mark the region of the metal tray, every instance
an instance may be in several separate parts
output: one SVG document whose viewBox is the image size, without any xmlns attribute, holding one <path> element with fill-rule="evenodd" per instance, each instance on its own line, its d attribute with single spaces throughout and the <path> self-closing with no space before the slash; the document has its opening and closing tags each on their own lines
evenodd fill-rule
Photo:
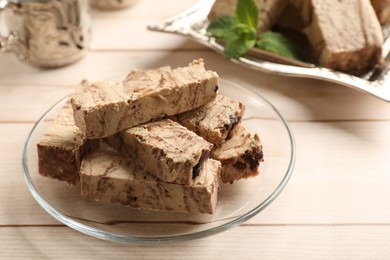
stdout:
<svg viewBox="0 0 390 260">
<path fill-rule="evenodd" d="M 250 52 L 246 55 L 237 59 L 231 59 L 232 62 L 240 64 L 256 70 L 277 75 L 307 78 L 312 78 L 327 81 L 350 87 L 357 90 L 365 92 L 390 103 L 390 67 L 389 63 L 390 57 L 390 27 L 383 27 L 383 31 L 385 38 L 382 54 L 384 60 L 383 64 L 377 66 L 371 70 L 360 76 L 356 76 L 345 73 L 332 70 L 307 63 L 292 60 L 268 53 L 264 51 Z M 212 6 L 214 1 L 206 0 L 200 0 L 187 9 L 175 15 L 149 25 L 148 30 L 178 34 L 188 37 L 209 47 L 222 55 L 223 55 L 223 46 L 207 34 L 206 29 L 209 23 L 207 16 Z"/>
</svg>

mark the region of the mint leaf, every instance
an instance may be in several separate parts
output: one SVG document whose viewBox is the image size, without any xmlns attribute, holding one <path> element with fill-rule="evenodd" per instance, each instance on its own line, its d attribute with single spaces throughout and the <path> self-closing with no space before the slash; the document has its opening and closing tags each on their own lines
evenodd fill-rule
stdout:
<svg viewBox="0 0 390 260">
<path fill-rule="evenodd" d="M 223 39 L 224 40 L 228 38 L 230 38 L 234 36 L 234 29 L 237 23 L 236 17 L 232 16 L 223 16 L 216 20 L 210 23 L 210 24 L 207 29 L 207 32 L 211 33 L 214 37 Z"/>
<path fill-rule="evenodd" d="M 256 47 L 279 55 L 295 59 L 302 60 L 303 60 L 303 56 L 300 50 L 297 48 L 285 37 L 282 34 L 270 31 L 268 31 L 260 34 L 256 43 Z"/>
<path fill-rule="evenodd" d="M 259 12 L 258 8 L 253 0 L 238 0 L 237 2 L 235 16 L 236 14 L 236 18 L 239 23 L 246 24 L 249 28 L 253 28 L 257 31 L 258 18 Z"/>
<path fill-rule="evenodd" d="M 235 28 L 236 34 L 234 37 L 232 37 L 225 41 L 225 45 L 224 52 L 225 56 L 230 59 L 233 58 L 238 58 L 243 55 L 248 51 L 255 46 L 256 42 L 256 30 L 252 29 L 253 28 L 248 28 L 248 26 L 241 24 L 237 24 Z"/>
<path fill-rule="evenodd" d="M 258 18 L 258 9 L 254 0 L 238 0 L 237 3 L 235 16 L 224 16 L 210 23 L 207 30 L 211 35 L 221 40 L 225 43 L 224 52 L 225 57 L 230 58 L 239 58 L 256 45 L 256 41 Z"/>
</svg>

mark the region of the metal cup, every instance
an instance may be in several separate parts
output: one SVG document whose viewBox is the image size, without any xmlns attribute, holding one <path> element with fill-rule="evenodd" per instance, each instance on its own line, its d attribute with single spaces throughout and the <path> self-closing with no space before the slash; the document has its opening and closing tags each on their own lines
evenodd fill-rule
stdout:
<svg viewBox="0 0 390 260">
<path fill-rule="evenodd" d="M 35 66 L 49 68 L 58 67 L 70 64 L 82 58 L 87 53 L 89 46 L 91 30 L 91 21 L 89 11 L 89 4 L 88 0 L 27 0 L 16 2 L 12 2 L 8 0 L 0 0 L 0 16 L 4 16 L 2 26 L 7 28 L 8 33 L 4 36 L 0 36 L 0 50 L 10 50 L 16 54 L 19 59 L 27 63 Z"/>
</svg>

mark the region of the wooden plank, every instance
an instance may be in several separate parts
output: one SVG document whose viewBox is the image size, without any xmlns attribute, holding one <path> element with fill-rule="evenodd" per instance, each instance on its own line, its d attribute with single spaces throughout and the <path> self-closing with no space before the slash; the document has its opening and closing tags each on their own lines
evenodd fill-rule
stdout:
<svg viewBox="0 0 390 260">
<path fill-rule="evenodd" d="M 125 19 L 131 20 L 134 19 L 141 19 L 145 18 L 162 19 L 180 12 L 189 7 L 198 0 L 183 0 L 174 2 L 169 0 L 144 0 L 140 1 L 138 0 L 134 0 L 132 5 L 130 7 L 118 10 L 110 11 L 104 10 L 100 10 L 93 8 L 91 10 L 92 19 L 96 20 L 100 20 L 104 19 L 108 20 Z"/>
<path fill-rule="evenodd" d="M 157 51 L 135 52 L 128 51 L 108 52 L 90 52 L 85 58 L 78 62 L 63 68 L 48 70 L 44 70 L 32 67 L 22 63 L 11 53 L 3 54 L 0 60 L 0 85 L 8 84 L 12 85 L 21 84 L 37 86 L 42 85 L 73 85 L 77 84 L 84 78 L 91 80 L 100 80 L 113 78 L 126 75 L 132 69 L 149 69 L 167 65 L 178 66 L 184 66 L 196 58 L 203 57 L 209 62 L 214 58 L 220 56 L 207 50 L 208 51 L 191 51 L 175 52 Z"/>
<path fill-rule="evenodd" d="M 0 87 L 2 94 L 0 97 L 0 107 L 1 111 L 0 118 L 0 122 L 36 122 L 42 115 L 45 112 L 54 104 L 59 100 L 72 92 L 75 86 L 39 86 L 35 87 L 30 85 L 20 85 L 18 86 L 2 86 Z"/>
<path fill-rule="evenodd" d="M 80 62 L 67 67 L 55 70 L 42 70 L 28 66 L 20 62 L 11 54 L 3 54 L 0 60 L 0 88 L 5 94 L 0 95 L 0 106 L 5 113 L 0 113 L 0 120 L 10 120 L 13 115 L 17 119 L 31 120 L 30 113 L 36 118 L 37 111 L 30 111 L 31 107 L 38 108 L 40 114 L 66 93 L 70 92 L 70 87 L 77 85 L 84 77 L 90 80 L 119 79 L 132 69 L 154 68 L 169 64 L 174 67 L 183 66 L 193 59 L 199 57 L 205 58 L 207 67 L 216 71 L 223 78 L 248 87 L 270 100 L 282 113 L 290 121 L 321 120 L 390 120 L 390 104 L 383 102 L 365 94 L 340 86 L 314 80 L 283 77 L 278 77 L 250 70 L 229 62 L 219 55 L 209 51 L 199 51 L 169 52 L 157 51 L 155 52 L 92 52 Z M 30 95 L 35 97 L 41 102 L 27 101 Z M 26 112 L 12 115 L 13 109 Z M 22 97 L 25 90 L 28 96 Z M 66 89 L 59 88 L 59 86 L 69 87 Z M 20 102 L 21 96 L 26 102 Z"/>
<path fill-rule="evenodd" d="M 312 122 L 298 122 L 290 124 L 295 133 L 298 151 L 296 167 L 292 177 L 286 188 L 276 200 L 266 209 L 247 223 L 256 224 L 293 224 L 310 223 L 314 224 L 341 223 L 389 223 L 390 215 L 390 199 L 388 195 L 390 162 L 387 157 L 390 153 L 389 122 L 334 122 L 330 123 Z M 0 167 L 0 199 L 0 225 L 21 223 L 28 224 L 45 224 L 51 218 L 34 203 L 22 177 L 21 156 L 23 144 L 33 124 L 8 124 L 0 124 L 0 142 L 2 146 L 0 153 L 2 160 Z M 19 217 L 15 219 L 15 211 Z M 267 145 L 266 140 L 262 142 Z"/>
<path fill-rule="evenodd" d="M 99 240 L 77 232 L 66 227 L 0 227 L 0 237 L 2 241 L 2 258 L 35 259 L 49 258 L 54 259 L 108 259 L 113 258 L 140 259 L 183 259 L 183 255 L 187 259 L 307 259 L 386 259 L 390 254 L 390 248 L 387 243 L 390 235 L 390 225 L 366 226 L 281 226 L 247 226 L 239 227 L 229 231 L 203 239 L 192 241 L 159 245 L 129 245 Z"/>
<path fill-rule="evenodd" d="M 208 48 L 183 36 L 158 32 L 150 31 L 147 28 L 148 25 L 155 21 L 155 19 L 138 19 L 134 20 L 124 19 L 98 19 L 93 21 L 91 48 L 93 50 L 172 50 L 184 50 L 188 49 L 193 50 L 206 49 Z"/>
<path fill-rule="evenodd" d="M 0 124 L 0 141 L 1 145 L 0 154 L 1 161 L 0 168 L 0 174 L 4 177 L 4 181 L 14 181 L 20 179 L 21 175 L 17 174 L 21 172 L 21 162 L 23 146 L 26 139 L 33 125 L 32 123 L 28 124 L 15 124 L 8 123 L 4 124 Z"/>
<path fill-rule="evenodd" d="M 22 158 L 22 153 L 25 140 L 33 125 L 34 124 L 10 124 L 0 124 L 0 141 L 2 149 L 0 153 L 1 159 L 0 169 L 1 183 L 2 187 L 0 191 L 1 196 L 0 201 L 0 224 L 13 224 L 17 225 L 22 224 L 36 224 L 38 219 L 38 223 L 57 224 L 57 222 L 42 209 L 34 199 L 28 190 L 27 186 L 23 177 Z"/>
<path fill-rule="evenodd" d="M 387 223 L 390 216 L 390 205 L 386 195 L 390 181 L 389 177 L 390 163 L 386 158 L 390 152 L 390 139 L 387 134 L 390 130 L 390 122 L 334 122 L 330 123 L 291 123 L 292 127 L 295 132 L 297 144 L 297 161 L 294 173 L 288 185 L 277 200 L 257 218 L 260 222 L 275 223 L 283 223 L 283 219 L 288 218 L 287 223 Z"/>
</svg>

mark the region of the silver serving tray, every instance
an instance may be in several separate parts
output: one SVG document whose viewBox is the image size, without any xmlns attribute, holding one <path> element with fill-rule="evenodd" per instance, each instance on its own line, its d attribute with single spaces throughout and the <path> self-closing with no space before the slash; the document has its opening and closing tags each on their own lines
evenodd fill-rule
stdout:
<svg viewBox="0 0 390 260">
<path fill-rule="evenodd" d="M 385 39 L 382 54 L 385 63 L 377 66 L 363 75 L 356 76 L 316 66 L 312 64 L 297 61 L 275 55 L 260 50 L 252 51 L 246 55 L 237 59 L 232 59 L 231 61 L 263 72 L 287 76 L 318 79 L 335 83 L 368 93 L 383 100 L 390 102 L 390 67 L 389 63 L 390 57 L 390 27 L 383 28 Z M 207 33 L 206 29 L 209 23 L 207 17 L 214 1 L 208 0 L 200 0 L 189 8 L 175 15 L 149 25 L 148 30 L 172 33 L 186 36 L 207 46 L 219 53 L 223 56 L 223 46 Z"/>
</svg>

